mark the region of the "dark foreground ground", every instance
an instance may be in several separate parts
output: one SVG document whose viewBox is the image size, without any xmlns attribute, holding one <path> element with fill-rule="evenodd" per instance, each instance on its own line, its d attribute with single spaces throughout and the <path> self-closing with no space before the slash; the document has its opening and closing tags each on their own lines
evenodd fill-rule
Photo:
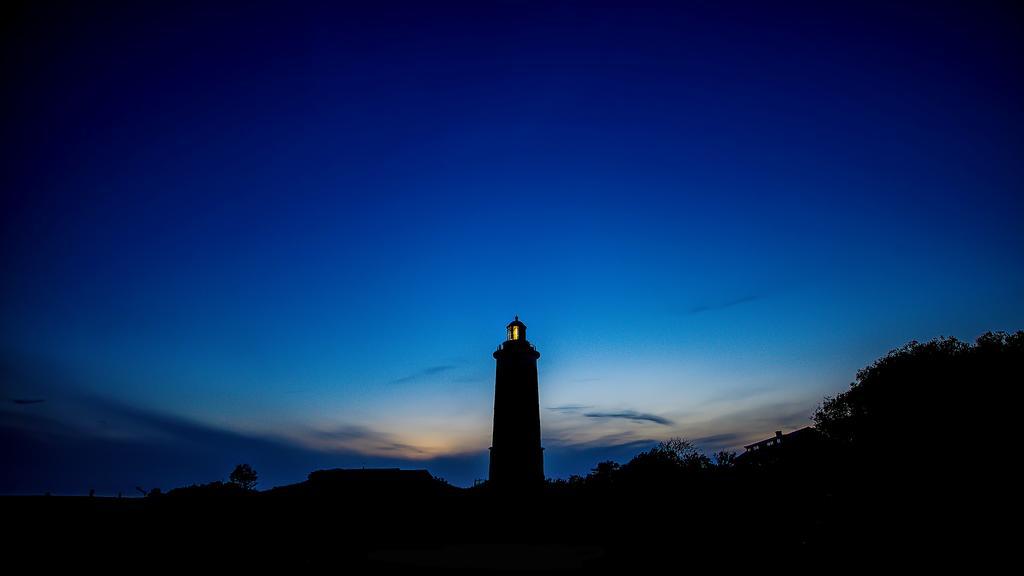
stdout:
<svg viewBox="0 0 1024 576">
<path fill-rule="evenodd" d="M 24 560 L 36 567 L 142 571 L 271 569 L 297 571 L 363 572 L 396 568 L 402 571 L 475 572 L 490 570 L 616 571 L 621 573 L 678 572 L 700 566 L 779 566 L 838 569 L 884 560 L 911 566 L 933 564 L 958 551 L 943 546 L 943 513 L 908 504 L 898 494 L 883 504 L 873 494 L 870 501 L 843 495 L 841 499 L 798 485 L 769 483 L 753 486 L 652 488 L 645 493 L 613 494 L 606 492 L 571 493 L 553 488 L 529 498 L 502 497 L 483 490 L 440 488 L 428 492 L 391 494 L 343 493 L 302 489 L 225 496 L 185 495 L 126 499 L 53 496 L 0 498 L 7 530 L 5 555 L 13 561 Z"/>
</svg>

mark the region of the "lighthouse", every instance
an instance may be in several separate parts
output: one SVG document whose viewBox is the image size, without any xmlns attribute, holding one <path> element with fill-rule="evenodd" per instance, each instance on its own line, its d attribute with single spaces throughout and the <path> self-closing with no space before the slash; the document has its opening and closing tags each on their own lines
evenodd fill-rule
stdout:
<svg viewBox="0 0 1024 576">
<path fill-rule="evenodd" d="M 496 360 L 496 369 L 492 445 L 490 449 L 489 482 L 497 490 L 514 492 L 538 489 L 543 485 L 544 477 L 541 437 L 537 364 L 540 354 L 526 338 L 526 325 L 517 317 L 506 326 L 506 339 L 492 355 Z"/>
</svg>

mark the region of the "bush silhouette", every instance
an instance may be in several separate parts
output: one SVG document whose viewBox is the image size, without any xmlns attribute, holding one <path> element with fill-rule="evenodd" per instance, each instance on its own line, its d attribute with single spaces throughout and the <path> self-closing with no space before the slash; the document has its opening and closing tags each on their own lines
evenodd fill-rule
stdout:
<svg viewBox="0 0 1024 576">
<path fill-rule="evenodd" d="M 229 481 L 245 490 L 253 490 L 257 484 L 258 476 L 255 470 L 248 464 L 238 464 L 229 476 Z"/>
</svg>

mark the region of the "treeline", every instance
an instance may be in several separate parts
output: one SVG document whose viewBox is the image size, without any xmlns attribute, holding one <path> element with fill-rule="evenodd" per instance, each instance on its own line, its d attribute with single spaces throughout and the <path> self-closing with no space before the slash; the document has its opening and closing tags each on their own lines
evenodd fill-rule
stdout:
<svg viewBox="0 0 1024 576">
<path fill-rule="evenodd" d="M 709 457 L 685 439 L 674 438 L 638 454 L 625 464 L 608 461 L 597 464 L 588 475 L 548 481 L 548 490 L 557 493 L 645 490 L 674 484 L 700 482 L 706 487 L 717 482 L 766 481 L 786 478 L 798 483 L 816 482 L 820 493 L 872 495 L 895 492 L 912 501 L 922 501 L 952 487 L 955 481 L 975 479 L 990 448 L 989 435 L 1008 422 L 1000 414 L 1013 405 L 1012 394 L 1024 381 L 1024 330 L 1013 333 L 987 332 L 971 343 L 945 336 L 926 342 L 910 342 L 858 371 L 848 390 L 833 397 L 826 397 L 813 414 L 813 425 L 767 449 L 748 453 L 719 452 Z"/>
</svg>

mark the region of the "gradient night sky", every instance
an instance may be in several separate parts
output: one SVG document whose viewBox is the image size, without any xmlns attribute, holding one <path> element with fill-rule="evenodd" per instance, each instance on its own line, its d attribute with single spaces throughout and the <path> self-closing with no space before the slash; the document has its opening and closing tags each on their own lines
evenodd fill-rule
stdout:
<svg viewBox="0 0 1024 576">
<path fill-rule="evenodd" d="M 293 4 L 184 9 L 176 1 L 163 8 L 98 6 L 3 8 L 4 125 L 0 243 L 1 492 L 110 493 L 223 479 L 237 462 L 251 462 L 265 487 L 302 480 L 314 468 L 350 466 L 425 467 L 461 486 L 486 476 L 493 392 L 494 351 L 514 313 L 522 316 L 538 349 L 546 471 L 553 477 L 585 472 L 601 459 L 623 460 L 655 441 L 682 434 L 710 452 L 805 425 L 822 396 L 843 391 L 859 368 L 909 340 L 1024 328 L 1024 82 L 1021 14 L 972 1 L 961 6 L 814 2 L 768 7 L 763 3 L 386 3 L 296 9 Z"/>
</svg>

